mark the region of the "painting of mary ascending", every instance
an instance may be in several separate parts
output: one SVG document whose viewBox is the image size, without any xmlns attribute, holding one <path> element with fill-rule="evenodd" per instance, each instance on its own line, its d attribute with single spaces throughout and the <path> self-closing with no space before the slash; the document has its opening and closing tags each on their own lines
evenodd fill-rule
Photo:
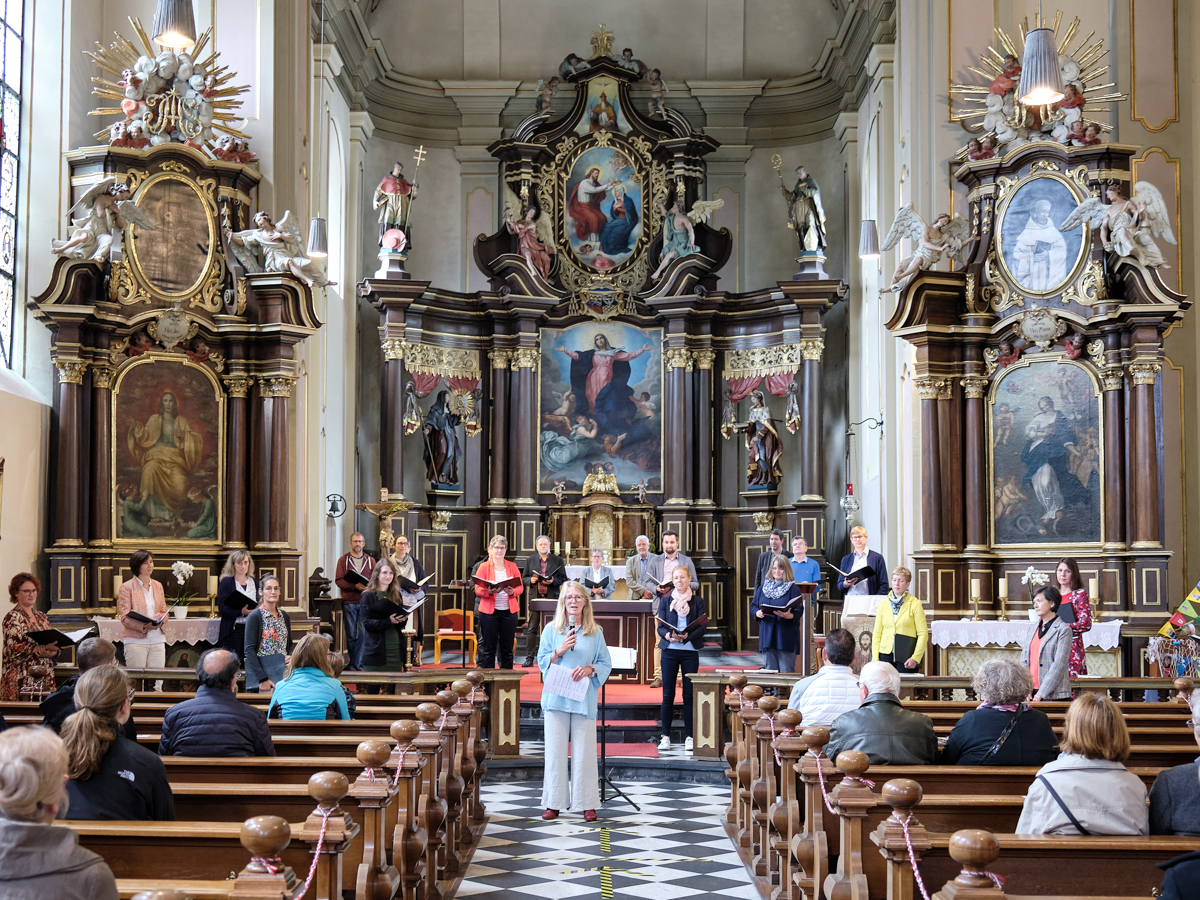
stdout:
<svg viewBox="0 0 1200 900">
<path fill-rule="evenodd" d="M 579 492 L 588 473 L 614 473 L 622 490 L 630 490 L 644 478 L 650 492 L 661 491 L 661 442 L 662 329 L 639 329 L 629 325 L 610 322 L 582 324 L 564 330 L 544 329 L 541 336 L 542 356 L 540 392 L 539 491 L 551 492 L 556 482 L 564 481 L 568 492 Z"/>
<path fill-rule="evenodd" d="M 580 261 L 594 270 L 602 272 L 616 268 L 628 260 L 643 232 L 642 182 L 640 173 L 623 150 L 614 146 L 593 148 L 582 153 L 573 164 L 566 186 L 567 234 L 572 251 Z"/>
<path fill-rule="evenodd" d="M 1002 376 L 991 404 L 993 495 L 993 544 L 1037 544 L 1090 543 L 1102 541 L 1102 440 L 1097 387 L 1083 367 L 1069 363 L 1043 362 L 1015 368 Z"/>
<path fill-rule="evenodd" d="M 218 540 L 220 476 L 221 417 L 217 388 L 200 369 L 180 363 L 158 361 L 130 368 L 120 379 L 114 398 L 114 536 L 126 539 Z"/>
</svg>

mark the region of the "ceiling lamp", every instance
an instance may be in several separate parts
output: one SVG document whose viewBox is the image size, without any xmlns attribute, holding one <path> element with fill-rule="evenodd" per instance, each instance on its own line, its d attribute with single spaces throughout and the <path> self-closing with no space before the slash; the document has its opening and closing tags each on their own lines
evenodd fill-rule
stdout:
<svg viewBox="0 0 1200 900">
<path fill-rule="evenodd" d="M 1053 30 L 1048 28 L 1036 28 L 1026 35 L 1020 80 L 1020 102 L 1028 106 L 1043 106 L 1060 101 L 1064 96 L 1059 58 Z"/>
<path fill-rule="evenodd" d="M 184 48 L 195 44 L 197 37 L 192 0 L 158 0 L 152 31 L 153 38 L 157 43 L 174 48 Z"/>
<path fill-rule="evenodd" d="M 311 218 L 307 250 L 308 258 L 328 258 L 328 243 L 326 221 L 320 214 L 318 202 L 318 214 Z M 314 163 L 319 162 L 323 141 L 323 129 L 324 119 L 327 114 L 323 101 L 324 70 L 320 76 L 320 86 L 316 108 L 319 118 L 317 122 L 317 143 L 314 154 Z M 325 3 L 321 1 L 321 45 L 324 52 L 324 19 Z M 317 189 L 320 190 L 320 180 L 317 178 Z"/>
<path fill-rule="evenodd" d="M 876 223 L 873 219 L 862 220 L 860 232 L 859 258 L 864 260 L 878 258 L 880 254 L 878 232 Z"/>
<path fill-rule="evenodd" d="M 323 217 L 318 216 L 311 219 L 307 250 L 307 255 L 311 258 L 324 258 L 328 256 L 328 243 L 326 221 Z"/>
</svg>

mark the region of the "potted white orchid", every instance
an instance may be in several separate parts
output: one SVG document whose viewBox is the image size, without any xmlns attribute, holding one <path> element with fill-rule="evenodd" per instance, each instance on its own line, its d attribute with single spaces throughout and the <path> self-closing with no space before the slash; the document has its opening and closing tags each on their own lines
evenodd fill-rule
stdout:
<svg viewBox="0 0 1200 900">
<path fill-rule="evenodd" d="M 1030 602 L 1032 607 L 1034 591 L 1036 587 L 1041 587 L 1049 582 L 1049 575 L 1038 570 L 1034 566 L 1030 565 L 1022 576 L 1021 583 L 1026 585 L 1029 595 Z M 1036 619 L 1036 612 L 1031 608 L 1029 614 L 1031 620 Z"/>
<path fill-rule="evenodd" d="M 194 595 L 184 587 L 194 573 L 194 565 L 184 561 L 176 561 L 171 568 L 178 585 L 175 604 L 173 608 L 175 618 L 180 619 L 187 617 L 188 607 L 188 600 Z"/>
</svg>

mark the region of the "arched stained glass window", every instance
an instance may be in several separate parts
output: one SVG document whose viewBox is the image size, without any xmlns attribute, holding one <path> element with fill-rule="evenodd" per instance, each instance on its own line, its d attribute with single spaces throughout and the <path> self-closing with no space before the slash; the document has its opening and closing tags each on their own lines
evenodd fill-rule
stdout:
<svg viewBox="0 0 1200 900">
<path fill-rule="evenodd" d="M 0 96 L 0 360 L 7 369 L 12 366 L 16 281 L 16 229 L 18 170 L 21 130 L 21 103 L 23 52 L 24 0 L 0 0 Z"/>
</svg>

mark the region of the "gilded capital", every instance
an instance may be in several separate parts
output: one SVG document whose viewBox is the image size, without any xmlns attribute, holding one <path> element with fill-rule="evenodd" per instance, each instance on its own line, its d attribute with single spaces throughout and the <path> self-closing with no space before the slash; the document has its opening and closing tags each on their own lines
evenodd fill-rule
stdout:
<svg viewBox="0 0 1200 900">
<path fill-rule="evenodd" d="M 260 389 L 262 396 L 270 398 L 290 398 L 297 379 L 292 377 L 282 376 L 260 378 Z"/>
<path fill-rule="evenodd" d="M 692 351 L 696 367 L 701 370 L 712 370 L 714 366 L 716 355 L 716 351 L 709 349 L 700 349 Z"/>
<path fill-rule="evenodd" d="M 82 360 L 76 358 L 56 359 L 55 364 L 59 371 L 59 379 L 61 383 L 81 385 L 88 364 Z"/>
<path fill-rule="evenodd" d="M 986 393 L 988 385 L 987 379 L 978 377 L 965 377 L 961 379 L 961 383 L 966 399 L 982 399 Z"/>
<path fill-rule="evenodd" d="M 921 400 L 950 400 L 952 382 L 948 379 L 936 378 L 926 378 L 915 381 Z"/>
<path fill-rule="evenodd" d="M 665 366 L 669 369 L 690 369 L 692 364 L 691 359 L 691 355 L 686 348 L 680 348 L 676 347 L 667 349 L 664 355 Z"/>
<path fill-rule="evenodd" d="M 802 356 L 805 361 L 812 361 L 819 362 L 822 360 L 825 343 L 823 339 L 811 339 L 801 340 L 799 344 Z"/>
<path fill-rule="evenodd" d="M 510 365 L 512 354 L 511 350 L 502 349 L 489 351 L 488 355 L 493 369 L 508 369 Z"/>
<path fill-rule="evenodd" d="M 539 352 L 537 348 L 522 347 L 512 351 L 511 369 L 514 371 L 524 368 L 529 369 L 537 369 L 538 366 Z"/>
<path fill-rule="evenodd" d="M 228 395 L 232 398 L 243 399 L 247 397 L 249 391 L 253 384 L 253 378 L 248 376 L 231 376 L 223 379 Z"/>
<path fill-rule="evenodd" d="M 1161 367 L 1159 363 L 1143 362 L 1136 362 L 1129 365 L 1129 370 L 1131 379 L 1134 386 L 1143 385 L 1154 385 Z"/>
<path fill-rule="evenodd" d="M 111 366 L 103 364 L 93 364 L 92 368 L 93 372 L 93 386 L 100 389 L 109 390 L 111 389 L 115 376 L 115 369 Z"/>
<path fill-rule="evenodd" d="M 1119 365 L 1105 367 L 1101 369 L 1101 373 L 1104 391 L 1119 391 L 1123 389 L 1124 373 L 1121 367 Z"/>
<path fill-rule="evenodd" d="M 406 340 L 395 338 L 382 339 L 381 346 L 385 361 L 392 361 L 403 360 L 407 344 Z"/>
</svg>

